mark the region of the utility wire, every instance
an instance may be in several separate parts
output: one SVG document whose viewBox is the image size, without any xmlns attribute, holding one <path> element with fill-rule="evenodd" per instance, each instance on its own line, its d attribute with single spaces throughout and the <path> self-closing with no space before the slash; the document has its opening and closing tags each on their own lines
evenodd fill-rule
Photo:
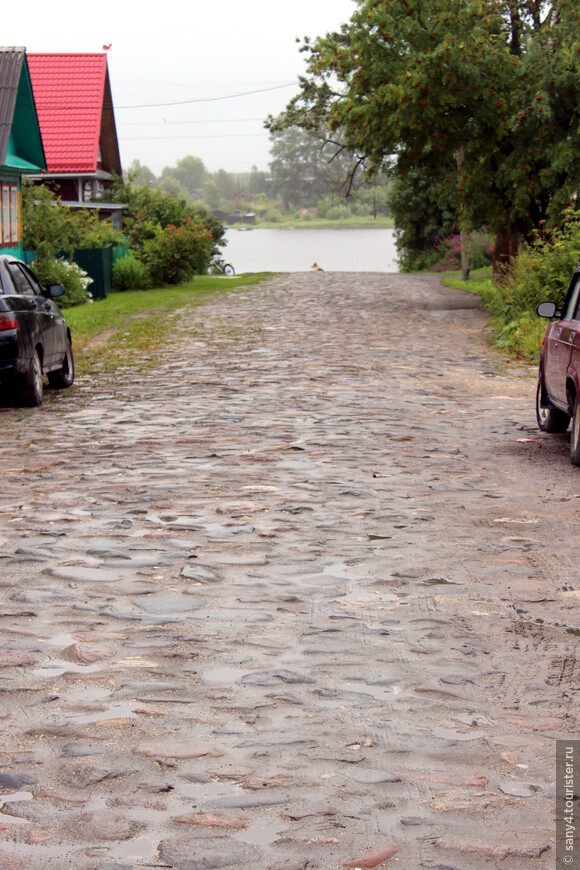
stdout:
<svg viewBox="0 0 580 870">
<path fill-rule="evenodd" d="M 133 109 L 152 108 L 174 106 L 201 103 L 215 102 L 278 90 L 291 87 L 295 87 L 298 83 L 297 80 L 284 84 L 267 88 L 242 92 L 215 97 L 211 97 L 183 100 L 172 102 L 153 103 L 119 106 L 115 106 L 115 111 L 122 109 Z"/>
</svg>

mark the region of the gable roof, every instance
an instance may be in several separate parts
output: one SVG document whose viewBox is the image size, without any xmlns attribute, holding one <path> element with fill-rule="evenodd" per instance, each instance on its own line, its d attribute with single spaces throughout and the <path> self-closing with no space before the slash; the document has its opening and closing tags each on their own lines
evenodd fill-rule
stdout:
<svg viewBox="0 0 580 870">
<path fill-rule="evenodd" d="M 25 49 L 17 47 L 0 48 L 0 165 L 22 172 L 36 172 L 46 168 L 44 152 L 31 84 Z"/>
<path fill-rule="evenodd" d="M 98 167 L 100 145 L 102 168 L 106 171 L 121 175 L 121 165 L 117 140 L 106 54 L 28 54 L 28 62 L 46 156 L 47 170 L 50 174 L 95 173 Z"/>
</svg>

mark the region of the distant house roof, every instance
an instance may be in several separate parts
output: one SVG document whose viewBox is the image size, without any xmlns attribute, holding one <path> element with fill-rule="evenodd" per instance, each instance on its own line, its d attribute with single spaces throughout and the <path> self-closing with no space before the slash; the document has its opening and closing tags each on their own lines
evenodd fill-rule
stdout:
<svg viewBox="0 0 580 870">
<path fill-rule="evenodd" d="M 0 48 L 0 167 L 6 167 L 21 172 L 37 172 L 46 168 L 45 159 L 25 49 L 17 47 Z"/>
<path fill-rule="evenodd" d="M 121 175 L 121 164 L 118 146 L 106 54 L 28 54 L 28 61 L 49 174 L 95 173 L 100 168 L 107 172 Z"/>
</svg>

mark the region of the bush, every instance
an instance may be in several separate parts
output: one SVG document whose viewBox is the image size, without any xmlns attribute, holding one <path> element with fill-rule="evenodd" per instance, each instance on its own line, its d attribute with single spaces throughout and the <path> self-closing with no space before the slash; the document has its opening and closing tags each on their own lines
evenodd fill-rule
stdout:
<svg viewBox="0 0 580 870">
<path fill-rule="evenodd" d="M 209 230 L 187 217 L 179 226 L 170 225 L 165 228 L 155 227 L 154 238 L 144 241 L 142 259 L 150 274 L 154 284 L 177 284 L 191 279 L 195 273 L 201 274 L 207 272 L 214 249 L 213 239 Z"/>
<path fill-rule="evenodd" d="M 283 217 L 282 213 L 276 207 L 272 206 L 273 207 L 268 208 L 265 214 L 264 219 L 268 222 L 275 223 L 279 223 L 282 221 Z"/>
<path fill-rule="evenodd" d="M 119 291 L 130 291 L 148 289 L 152 286 L 151 276 L 147 267 L 138 259 L 132 255 L 129 255 L 116 261 L 113 266 L 112 285 L 114 290 Z"/>
<path fill-rule="evenodd" d="M 147 187 L 138 187 L 129 182 L 123 185 L 119 184 L 110 195 L 112 201 L 127 203 L 128 207 L 124 214 L 124 229 L 130 250 L 144 261 L 143 253 L 147 244 L 155 241 L 159 229 L 165 230 L 170 227 L 181 227 L 187 220 L 209 233 L 212 239 L 213 253 L 217 253 L 219 246 L 223 244 L 224 228 L 221 222 L 210 214 L 205 209 L 195 205 L 187 205 L 183 199 L 177 199 L 168 193 Z"/>
<path fill-rule="evenodd" d="M 471 268 L 475 270 L 491 266 L 493 257 L 494 241 L 487 228 L 483 227 L 482 229 L 471 234 L 470 243 L 470 262 Z"/>
<path fill-rule="evenodd" d="M 326 212 L 326 218 L 329 220 L 340 220 L 351 216 L 350 210 L 347 206 L 343 205 L 334 205 L 329 208 Z"/>
<path fill-rule="evenodd" d="M 493 241 L 484 226 L 481 230 L 470 234 L 469 251 L 471 269 L 479 269 L 492 265 Z M 461 238 L 459 233 L 453 233 L 441 238 L 435 238 L 435 249 L 441 261 L 451 270 L 457 270 L 461 268 Z"/>
<path fill-rule="evenodd" d="M 408 273 L 423 271 L 430 269 L 440 262 L 441 256 L 439 252 L 432 248 L 427 248 L 422 250 L 408 246 L 404 240 L 400 240 L 399 232 L 397 230 L 396 235 L 396 241 L 398 256 L 399 269 L 401 272 Z"/>
<path fill-rule="evenodd" d="M 580 214 L 569 211 L 561 226 L 553 230 L 547 239 L 537 237 L 535 241 L 520 248 L 520 252 L 511 269 L 500 281 L 494 281 L 493 291 L 483 297 L 487 308 L 492 315 L 492 326 L 495 344 L 515 355 L 531 359 L 537 359 L 541 340 L 546 328 L 546 322 L 535 315 L 537 303 L 548 299 L 560 306 L 568 288 L 573 271 L 580 258 Z"/>
<path fill-rule="evenodd" d="M 58 304 L 61 308 L 77 306 L 93 300 L 89 288 L 93 281 L 77 264 L 69 260 L 52 258 L 38 258 L 33 265 L 34 273 L 45 286 L 52 284 L 62 284 L 66 290 L 64 296 L 57 299 Z"/>
<path fill-rule="evenodd" d="M 502 296 L 505 315 L 510 319 L 522 313 L 533 313 L 538 303 L 547 299 L 561 305 L 569 285 L 572 273 L 580 258 L 580 213 L 568 211 L 561 226 L 554 229 L 547 239 L 538 238 L 530 244 L 522 246 L 516 261 L 502 286 Z"/>
<path fill-rule="evenodd" d="M 74 249 L 110 247 L 122 242 L 122 234 L 113 228 L 109 222 L 100 222 L 96 213 L 81 209 L 72 209 L 63 205 L 50 189 L 42 185 L 38 186 L 26 181 L 23 185 L 23 245 L 25 250 L 35 251 L 40 259 L 48 261 L 55 258 L 61 251 L 70 257 Z"/>
</svg>

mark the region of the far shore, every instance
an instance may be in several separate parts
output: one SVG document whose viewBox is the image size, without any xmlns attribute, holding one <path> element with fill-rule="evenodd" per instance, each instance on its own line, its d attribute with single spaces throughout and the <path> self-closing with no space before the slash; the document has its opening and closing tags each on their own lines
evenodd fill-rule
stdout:
<svg viewBox="0 0 580 870">
<path fill-rule="evenodd" d="M 291 218 L 276 222 L 265 221 L 259 221 L 255 224 L 237 223 L 228 225 L 228 229 L 232 230 L 245 231 L 257 229 L 288 229 L 297 230 L 304 229 L 308 230 L 317 229 L 383 229 L 394 229 L 394 221 L 388 217 L 379 217 L 375 219 L 368 218 L 341 220 L 318 219 L 314 218 L 310 220 Z"/>
</svg>

